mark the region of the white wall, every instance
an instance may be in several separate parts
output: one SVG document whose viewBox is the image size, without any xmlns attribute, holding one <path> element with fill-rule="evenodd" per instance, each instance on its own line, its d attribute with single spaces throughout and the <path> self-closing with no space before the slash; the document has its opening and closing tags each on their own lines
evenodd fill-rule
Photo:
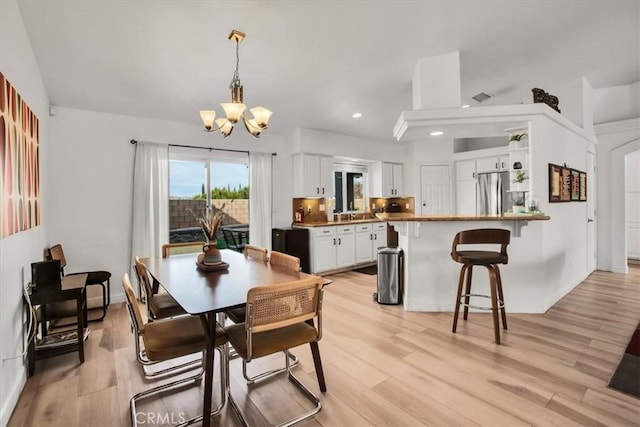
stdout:
<svg viewBox="0 0 640 427">
<path fill-rule="evenodd" d="M 453 164 L 453 139 L 443 136 L 421 141 L 413 141 L 406 144 L 406 152 L 403 171 L 404 185 L 405 194 L 415 197 L 416 203 L 416 213 L 420 213 L 421 187 L 420 166 L 425 165 L 446 165 L 450 166 L 451 190 L 450 198 L 452 211 L 454 207 L 453 198 L 455 183 Z"/>
<path fill-rule="evenodd" d="M 622 273 L 628 272 L 626 253 L 626 239 L 625 226 L 626 222 L 625 207 L 625 156 L 640 149 L 640 118 L 595 125 L 598 140 L 596 153 L 597 175 L 597 211 L 598 231 L 597 235 L 598 269 Z"/>
<path fill-rule="evenodd" d="M 554 301 L 571 290 L 591 273 L 588 269 L 587 238 L 587 202 L 549 203 L 548 163 L 563 165 L 583 171 L 587 171 L 587 151 L 592 149 L 595 136 L 589 135 L 566 120 L 567 126 L 562 126 L 557 122 L 543 117 L 532 121 L 530 140 L 531 146 L 531 172 L 532 192 L 537 199 L 541 210 L 550 216 L 551 220 L 542 224 L 540 228 L 542 235 L 542 246 L 550 289 L 556 290 L 557 294 L 552 297 Z M 588 188 L 587 195 L 591 194 Z"/>
<path fill-rule="evenodd" d="M 594 123 L 597 124 L 611 123 L 640 117 L 640 81 L 629 85 L 598 89 L 594 91 Z"/>
<path fill-rule="evenodd" d="M 41 210 L 42 222 L 40 226 L 12 235 L 0 240 L 0 354 L 2 358 L 0 374 L 0 424 L 6 426 L 26 379 L 26 366 L 22 358 L 6 359 L 23 351 L 23 343 L 24 339 L 22 289 L 30 279 L 30 263 L 42 259 L 46 233 L 51 223 L 50 213 L 46 206 L 51 186 L 47 181 L 47 165 L 43 158 L 49 153 L 48 120 L 47 110 L 49 103 L 32 49 L 21 17 L 16 2 L 12 0 L 2 0 L 0 4 L 0 69 L 6 78 L 15 88 L 39 119 L 40 123 L 40 173 L 41 195 L 44 205 Z"/>
<path fill-rule="evenodd" d="M 638 150 L 626 156 L 626 196 L 627 216 L 626 220 L 627 226 L 627 258 L 632 259 L 640 260 L 640 150 Z"/>
</svg>

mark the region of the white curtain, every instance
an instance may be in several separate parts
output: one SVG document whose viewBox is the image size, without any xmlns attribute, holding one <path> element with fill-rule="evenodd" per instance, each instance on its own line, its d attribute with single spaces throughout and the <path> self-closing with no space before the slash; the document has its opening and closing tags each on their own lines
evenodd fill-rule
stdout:
<svg viewBox="0 0 640 427">
<path fill-rule="evenodd" d="M 249 154 L 250 174 L 250 194 L 249 207 L 250 243 L 259 246 L 270 249 L 271 245 L 272 203 L 272 155 L 269 153 L 256 153 L 252 152 Z"/>
<path fill-rule="evenodd" d="M 136 148 L 134 167 L 133 199 L 131 257 L 156 257 L 161 256 L 161 246 L 168 242 L 169 221 L 168 216 L 169 206 L 168 175 L 169 155 L 168 145 L 138 141 Z"/>
</svg>

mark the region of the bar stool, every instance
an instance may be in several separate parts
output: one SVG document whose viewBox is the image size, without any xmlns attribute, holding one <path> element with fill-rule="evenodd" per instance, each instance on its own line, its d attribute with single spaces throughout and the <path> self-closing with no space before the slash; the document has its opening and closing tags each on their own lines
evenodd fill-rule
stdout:
<svg viewBox="0 0 640 427">
<path fill-rule="evenodd" d="M 506 248 L 510 241 L 510 231 L 502 229 L 475 229 L 458 232 L 455 236 L 452 245 L 451 256 L 454 261 L 463 264 L 460 272 L 452 331 L 454 334 L 456 330 L 460 305 L 464 305 L 463 319 L 467 320 L 469 307 L 482 310 L 492 310 L 494 331 L 496 344 L 500 344 L 500 333 L 498 311 L 501 313 L 503 328 L 507 330 L 507 325 L 500 271 L 498 265 L 508 263 L 508 256 Z M 471 294 L 472 271 L 474 266 L 483 266 L 488 270 L 490 295 Z M 500 245 L 500 252 L 473 249 L 469 250 L 458 250 L 458 245 Z M 470 304 L 470 297 L 478 297 L 489 298 L 491 302 L 491 307 L 476 306 Z M 467 285 L 463 295 L 463 284 Z"/>
</svg>

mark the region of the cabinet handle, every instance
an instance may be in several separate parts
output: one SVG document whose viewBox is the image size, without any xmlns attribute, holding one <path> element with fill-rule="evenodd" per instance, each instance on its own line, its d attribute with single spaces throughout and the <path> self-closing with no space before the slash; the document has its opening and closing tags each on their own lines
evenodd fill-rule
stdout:
<svg viewBox="0 0 640 427">
<path fill-rule="evenodd" d="M 320 194 L 320 189 L 318 186 L 316 189 L 316 194 Z"/>
<path fill-rule="evenodd" d="M 373 236 L 374 235 L 370 234 L 370 240 L 373 240 Z"/>
<path fill-rule="evenodd" d="M 336 240 L 337 239 L 333 238 L 333 243 L 334 247 L 336 244 Z"/>
<path fill-rule="evenodd" d="M 501 168 L 504 169 L 505 168 L 504 163 L 505 162 L 501 162 Z"/>
<path fill-rule="evenodd" d="M 341 238 L 338 238 L 338 245 L 341 245 Z"/>
<path fill-rule="evenodd" d="M 374 240 L 377 240 L 377 234 L 374 235 Z"/>
<path fill-rule="evenodd" d="M 322 194 L 325 194 L 325 189 L 323 186 L 322 190 Z"/>
</svg>

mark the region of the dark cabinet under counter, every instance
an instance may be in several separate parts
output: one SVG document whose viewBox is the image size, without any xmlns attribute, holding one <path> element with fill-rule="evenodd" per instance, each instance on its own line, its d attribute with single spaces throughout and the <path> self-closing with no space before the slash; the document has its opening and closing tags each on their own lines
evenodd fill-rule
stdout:
<svg viewBox="0 0 640 427">
<path fill-rule="evenodd" d="M 310 253 L 309 234 L 309 230 L 304 228 L 274 228 L 272 231 L 272 250 L 285 253 L 299 258 L 302 272 L 311 273 Z"/>
</svg>

